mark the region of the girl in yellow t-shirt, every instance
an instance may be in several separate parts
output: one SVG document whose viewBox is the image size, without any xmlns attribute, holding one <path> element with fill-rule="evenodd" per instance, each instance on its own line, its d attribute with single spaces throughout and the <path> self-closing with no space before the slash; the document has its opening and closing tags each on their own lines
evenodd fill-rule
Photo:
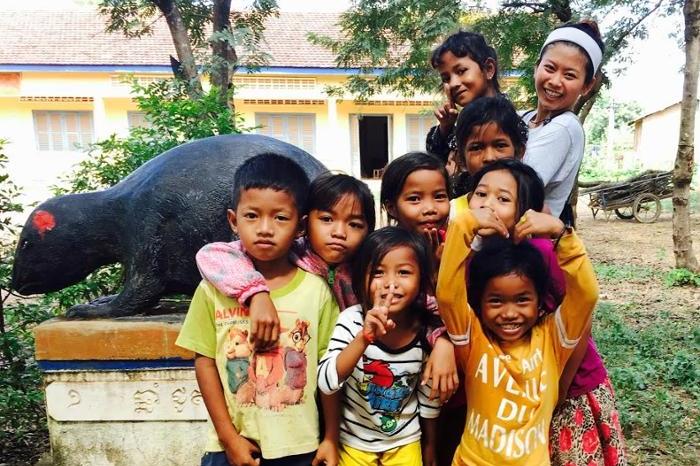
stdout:
<svg viewBox="0 0 700 466">
<path fill-rule="evenodd" d="M 437 296 L 439 309 L 456 349 L 458 361 L 465 374 L 465 392 L 468 402 L 467 418 L 461 441 L 453 461 L 453 465 L 550 465 L 548 451 L 548 430 L 558 395 L 558 380 L 566 362 L 588 324 L 597 296 L 597 283 L 582 243 L 558 218 L 532 210 L 532 206 L 541 209 L 543 190 L 541 181 L 531 169 L 514 160 L 498 160 L 475 174 L 470 209 L 459 214 L 450 224 L 439 274 Z M 558 261 L 565 275 L 566 295 L 560 307 L 553 314 L 545 315 L 543 307 L 550 275 L 541 252 L 525 239 L 532 235 L 553 238 Z M 477 246 L 482 249 L 470 257 Z"/>
</svg>

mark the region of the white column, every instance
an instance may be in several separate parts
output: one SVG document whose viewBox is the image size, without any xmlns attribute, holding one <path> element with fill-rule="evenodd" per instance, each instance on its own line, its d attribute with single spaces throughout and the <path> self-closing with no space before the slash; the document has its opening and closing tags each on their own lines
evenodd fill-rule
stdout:
<svg viewBox="0 0 700 466">
<path fill-rule="evenodd" d="M 105 139 L 111 133 L 110 128 L 108 123 L 105 109 L 104 98 L 100 96 L 94 96 L 93 107 L 93 120 L 95 140 Z"/>
</svg>

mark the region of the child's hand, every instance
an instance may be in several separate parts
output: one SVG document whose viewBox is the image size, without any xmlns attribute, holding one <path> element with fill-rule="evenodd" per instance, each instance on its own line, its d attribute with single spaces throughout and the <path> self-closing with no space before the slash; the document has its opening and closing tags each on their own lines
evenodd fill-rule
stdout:
<svg viewBox="0 0 700 466">
<path fill-rule="evenodd" d="M 279 339 L 280 327 L 280 323 L 277 311 L 270 297 L 269 293 L 261 292 L 252 296 L 250 300 L 250 308 L 251 330 L 250 340 L 256 350 L 264 350 L 277 345 Z"/>
<path fill-rule="evenodd" d="M 425 229 L 423 233 L 434 256 L 437 262 L 439 263 L 441 259 L 442 252 L 444 248 L 444 240 L 441 236 L 439 230 L 435 228 Z"/>
<path fill-rule="evenodd" d="M 329 439 L 324 439 L 319 445 L 315 456 L 312 462 L 312 466 L 318 466 L 322 465 L 329 466 L 337 466 L 339 461 L 338 448 L 337 443 Z"/>
<path fill-rule="evenodd" d="M 561 233 L 564 228 L 564 224 L 561 220 L 546 213 L 539 212 L 529 209 L 521 218 L 516 225 L 514 231 L 514 241 L 518 243 L 533 236 L 555 237 Z"/>
<path fill-rule="evenodd" d="M 472 214 L 477 221 L 478 225 L 475 233 L 476 233 L 483 237 L 497 234 L 507 238 L 509 237 L 508 229 L 503 222 L 494 211 L 494 210 L 487 206 L 483 206 L 479 208 L 471 210 Z"/>
<path fill-rule="evenodd" d="M 441 134 L 445 137 L 449 135 L 456 122 L 459 113 L 453 101 L 449 85 L 445 83 L 443 85 L 443 89 L 447 99 L 447 102 L 442 106 L 437 108 L 434 112 L 434 114 L 438 121 Z"/>
<path fill-rule="evenodd" d="M 232 466 L 256 466 L 260 464 L 260 450 L 256 445 L 240 435 L 236 435 L 232 440 L 224 445 L 227 459 Z M 255 452 L 257 458 L 252 457 Z"/>
<path fill-rule="evenodd" d="M 446 402 L 454 393 L 457 390 L 459 383 L 453 345 L 447 338 L 441 337 L 436 341 L 423 372 L 422 382 L 423 386 L 432 380 L 431 388 L 430 399 L 434 399 L 439 394 L 441 403 Z"/>
<path fill-rule="evenodd" d="M 383 284 L 379 283 L 376 288 L 373 303 L 373 308 L 368 311 L 365 316 L 363 328 L 363 334 L 366 341 L 373 342 L 378 338 L 385 335 L 395 327 L 395 323 L 388 316 L 390 303 L 394 296 L 394 284 L 390 284 L 386 297 L 382 299 L 381 295 L 384 289 Z"/>
</svg>

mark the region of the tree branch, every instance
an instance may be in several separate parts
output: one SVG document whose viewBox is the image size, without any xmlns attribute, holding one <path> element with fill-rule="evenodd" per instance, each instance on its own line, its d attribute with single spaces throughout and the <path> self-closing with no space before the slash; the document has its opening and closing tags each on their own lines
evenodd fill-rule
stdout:
<svg viewBox="0 0 700 466">
<path fill-rule="evenodd" d="M 611 50 L 617 51 L 620 46 L 627 36 L 633 32 L 641 23 L 655 12 L 660 8 L 664 1 L 665 0 L 659 0 L 654 7 L 642 16 L 614 41 L 605 45 Z M 606 63 L 608 58 L 613 54 L 607 53 L 603 63 Z"/>
<path fill-rule="evenodd" d="M 214 59 L 211 75 L 211 83 L 218 88 L 220 104 L 233 108 L 233 104 L 228 97 L 228 91 L 231 79 L 232 68 L 237 62 L 237 55 L 235 50 L 231 43 L 223 34 L 231 34 L 230 10 L 231 6 L 231 0 L 215 0 L 213 7 L 213 34 L 210 42 Z"/>
<path fill-rule="evenodd" d="M 514 1 L 509 2 L 504 2 L 501 7 L 505 9 L 510 8 L 528 8 L 535 12 L 540 13 L 546 11 L 548 8 L 548 6 L 545 2 L 545 4 L 534 2 Z"/>
<path fill-rule="evenodd" d="M 201 96 L 202 92 L 201 84 L 197 70 L 194 56 L 186 26 L 179 10 L 174 0 L 151 0 L 163 14 L 169 27 L 180 65 L 182 74 L 188 83 L 189 94 L 193 98 Z"/>
</svg>

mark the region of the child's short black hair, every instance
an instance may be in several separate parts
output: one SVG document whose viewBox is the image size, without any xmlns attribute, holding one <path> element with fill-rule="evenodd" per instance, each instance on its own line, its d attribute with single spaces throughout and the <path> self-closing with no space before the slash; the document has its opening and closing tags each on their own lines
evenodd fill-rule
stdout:
<svg viewBox="0 0 700 466">
<path fill-rule="evenodd" d="M 309 211 L 314 210 L 330 211 L 341 198 L 347 195 L 353 196 L 360 204 L 369 232 L 373 231 L 376 223 L 374 198 L 368 186 L 363 182 L 351 176 L 343 174 L 338 174 L 324 173 L 316 178 L 310 185 L 309 204 Z"/>
<path fill-rule="evenodd" d="M 402 228 L 390 226 L 379 229 L 369 234 L 362 245 L 353 264 L 352 277 L 352 286 L 356 297 L 364 309 L 370 309 L 373 304 L 369 286 L 368 278 L 374 269 L 376 269 L 385 255 L 392 250 L 398 247 L 405 246 L 413 250 L 417 260 L 420 273 L 420 294 L 424 297 L 429 294 L 433 294 L 433 260 L 426 241 L 416 233 Z"/>
<path fill-rule="evenodd" d="M 242 191 L 250 189 L 269 189 L 286 192 L 293 198 L 300 217 L 307 213 L 307 203 L 309 188 L 309 178 L 301 167 L 290 158 L 271 153 L 263 153 L 246 160 L 238 169 L 234 178 L 233 209 L 237 208 Z"/>
<path fill-rule="evenodd" d="M 483 294 L 490 280 L 497 277 L 515 274 L 528 278 L 533 284 L 537 293 L 539 307 L 544 296 L 549 292 L 550 275 L 541 253 L 537 248 L 526 241 L 517 244 L 499 236 L 491 236 L 485 241 L 481 250 L 475 252 L 470 261 L 468 269 L 467 292 L 469 304 L 478 316 L 481 316 Z"/>
<path fill-rule="evenodd" d="M 585 33 L 593 39 L 600 48 L 601 52 L 604 54 L 605 50 L 605 46 L 598 26 L 596 22 L 591 20 L 585 20 L 578 23 L 568 23 L 557 27 L 556 29 L 567 27 L 571 27 L 579 30 Z M 536 64 L 539 65 L 540 62 L 545 52 L 556 43 L 565 42 L 570 45 L 575 47 L 587 58 L 586 67 L 586 73 L 584 83 L 587 85 L 592 82 L 595 73 L 593 68 L 593 64 L 589 56 L 587 51 L 577 44 L 566 41 L 557 41 L 549 44 L 545 47 L 542 50 Z"/>
<path fill-rule="evenodd" d="M 418 170 L 434 170 L 440 172 L 445 180 L 445 186 L 449 188 L 449 177 L 445 168 L 445 163 L 434 155 L 419 151 L 414 151 L 403 155 L 393 160 L 385 169 L 382 178 L 380 194 L 380 202 L 382 207 L 387 213 L 388 219 L 397 220 L 389 214 L 388 205 L 396 203 L 406 180 L 411 173 Z"/>
<path fill-rule="evenodd" d="M 498 76 L 498 59 L 494 48 L 488 45 L 482 35 L 477 33 L 461 30 L 446 38 L 438 47 L 433 50 L 431 58 L 431 65 L 435 70 L 442 62 L 442 55 L 448 51 L 457 57 L 468 57 L 478 64 L 482 72 L 485 71 L 486 62 L 489 58 L 493 61 L 494 69 L 494 74 L 490 81 L 492 87 L 498 94 L 500 91 Z"/>
<path fill-rule="evenodd" d="M 532 167 L 514 159 L 500 159 L 486 165 L 473 176 L 470 180 L 472 193 L 484 175 L 490 172 L 500 170 L 506 170 L 515 178 L 517 186 L 517 206 L 516 219 L 520 218 L 527 210 L 531 209 L 535 211 L 541 212 L 543 208 L 545 196 L 544 187 L 542 180 Z"/>
<path fill-rule="evenodd" d="M 514 158 L 521 158 L 524 154 L 528 137 L 528 128 L 516 111 L 511 102 L 505 97 L 500 95 L 493 97 L 481 97 L 474 100 L 460 111 L 456 125 L 455 134 L 457 156 L 456 161 L 459 168 L 466 171 L 465 156 L 465 145 L 475 126 L 491 123 L 498 125 L 502 132 L 509 136 L 515 149 Z"/>
</svg>

